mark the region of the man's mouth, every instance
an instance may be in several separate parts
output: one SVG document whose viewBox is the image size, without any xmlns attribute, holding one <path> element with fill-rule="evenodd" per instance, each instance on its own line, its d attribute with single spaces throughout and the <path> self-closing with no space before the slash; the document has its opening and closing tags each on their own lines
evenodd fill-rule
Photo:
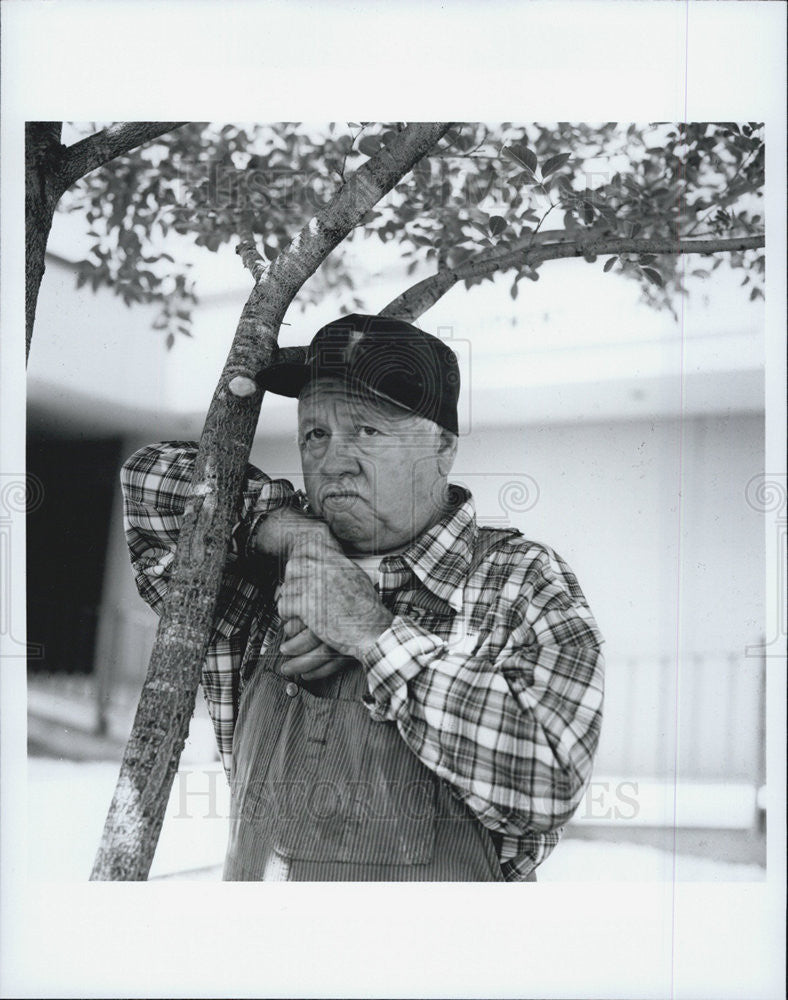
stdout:
<svg viewBox="0 0 788 1000">
<path fill-rule="evenodd" d="M 321 505 L 329 504 L 334 507 L 343 507 L 348 508 L 361 499 L 358 493 L 337 488 L 328 488 L 320 493 L 320 501 Z"/>
</svg>

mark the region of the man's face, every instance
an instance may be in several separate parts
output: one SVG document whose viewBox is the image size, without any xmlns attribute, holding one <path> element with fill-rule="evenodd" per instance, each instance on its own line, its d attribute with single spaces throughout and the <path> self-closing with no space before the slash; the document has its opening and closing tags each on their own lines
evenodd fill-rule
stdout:
<svg viewBox="0 0 788 1000">
<path fill-rule="evenodd" d="M 308 385 L 300 396 L 298 414 L 299 442 L 306 492 L 313 510 L 327 522 L 336 538 L 351 552 L 384 552 L 403 546 L 436 522 L 443 513 L 443 488 L 454 457 L 457 440 L 431 422 L 388 403 L 353 393 L 341 382 L 322 378 Z"/>
</svg>

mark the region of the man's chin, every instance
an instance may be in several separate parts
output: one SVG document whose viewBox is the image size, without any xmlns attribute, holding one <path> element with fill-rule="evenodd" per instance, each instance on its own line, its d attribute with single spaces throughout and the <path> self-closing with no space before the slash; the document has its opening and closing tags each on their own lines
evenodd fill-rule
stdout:
<svg viewBox="0 0 788 1000">
<path fill-rule="evenodd" d="M 371 537 L 360 529 L 354 530 L 346 524 L 339 524 L 329 522 L 329 526 L 332 534 L 339 543 L 345 553 L 349 556 L 384 554 L 394 546 L 377 537 Z"/>
<path fill-rule="evenodd" d="M 356 518 L 348 511 L 333 512 L 324 508 L 321 515 L 330 528 L 332 534 L 348 555 L 365 555 L 382 554 L 398 548 L 410 541 L 409 537 L 399 540 L 387 532 L 380 533 L 380 526 L 362 522 Z"/>
<path fill-rule="evenodd" d="M 362 552 L 366 551 L 373 552 L 375 548 L 375 539 L 370 537 L 368 530 L 343 513 L 331 514 L 324 511 L 323 516 L 330 529 L 332 534 L 340 543 L 344 549 Z"/>
</svg>

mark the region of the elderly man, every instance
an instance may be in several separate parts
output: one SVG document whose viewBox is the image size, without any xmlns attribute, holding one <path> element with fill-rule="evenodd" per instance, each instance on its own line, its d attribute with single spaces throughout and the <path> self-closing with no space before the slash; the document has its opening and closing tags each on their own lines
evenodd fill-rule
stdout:
<svg viewBox="0 0 788 1000">
<path fill-rule="evenodd" d="M 354 313 L 319 330 L 303 363 L 277 363 L 259 376 L 264 389 L 299 399 L 297 430 L 306 494 L 251 467 L 203 674 L 203 686 L 233 796 L 224 878 L 231 880 L 534 880 L 534 870 L 552 850 L 587 786 L 600 728 L 603 684 L 601 637 L 573 572 L 552 549 L 525 539 L 518 531 L 478 527 L 471 494 L 447 482 L 457 448 L 458 365 L 448 345 L 407 323 Z M 195 446 L 175 442 L 143 449 L 128 460 L 122 474 L 127 535 L 139 592 L 155 609 L 161 604 L 192 474 Z"/>
</svg>

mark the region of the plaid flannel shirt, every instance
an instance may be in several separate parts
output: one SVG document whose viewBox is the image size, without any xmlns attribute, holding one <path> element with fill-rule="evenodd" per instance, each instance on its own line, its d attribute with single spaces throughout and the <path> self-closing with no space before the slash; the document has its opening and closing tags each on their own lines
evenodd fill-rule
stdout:
<svg viewBox="0 0 788 1000">
<path fill-rule="evenodd" d="M 445 780 L 491 833 L 507 880 L 522 880 L 550 854 L 586 789 L 599 736 L 603 695 L 602 638 L 573 572 L 555 551 L 512 532 L 474 564 L 473 551 L 488 530 L 477 526 L 473 498 L 463 489 L 459 505 L 398 555 L 381 557 L 378 591 L 395 618 L 362 660 L 369 693 L 365 699 L 373 720 L 394 722 L 408 746 L 428 768 Z M 276 633 L 275 570 L 263 571 L 253 580 L 243 558 L 245 540 L 259 517 L 289 504 L 308 510 L 306 498 L 285 480 L 273 480 L 250 465 L 215 617 L 214 630 L 202 672 L 202 686 L 215 729 L 221 761 L 229 775 L 240 682 Z M 191 479 L 197 446 L 187 442 L 168 442 L 139 449 L 123 466 L 124 523 L 138 590 L 147 603 L 160 613 Z"/>
</svg>

